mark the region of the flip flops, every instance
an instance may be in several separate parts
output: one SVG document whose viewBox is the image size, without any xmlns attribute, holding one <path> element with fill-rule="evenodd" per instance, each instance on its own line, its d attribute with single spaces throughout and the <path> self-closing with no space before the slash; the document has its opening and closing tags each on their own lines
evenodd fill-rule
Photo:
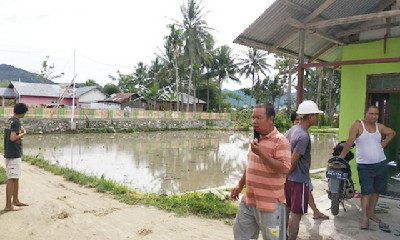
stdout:
<svg viewBox="0 0 400 240">
<path fill-rule="evenodd" d="M 384 223 L 381 221 L 379 223 L 379 229 L 384 232 L 390 233 L 391 232 L 390 227 L 389 225 Z"/>
<path fill-rule="evenodd" d="M 313 216 L 313 219 L 315 219 L 328 220 L 329 218 L 330 217 L 324 214 L 316 216 Z"/>
</svg>

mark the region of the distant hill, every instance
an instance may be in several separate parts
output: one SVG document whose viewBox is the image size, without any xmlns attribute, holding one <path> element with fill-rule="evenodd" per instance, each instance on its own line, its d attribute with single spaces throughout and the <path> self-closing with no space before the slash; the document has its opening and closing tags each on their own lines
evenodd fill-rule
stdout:
<svg viewBox="0 0 400 240">
<path fill-rule="evenodd" d="M 235 99 L 228 97 L 225 101 L 230 103 L 234 106 L 236 107 L 240 107 L 249 106 L 250 100 L 251 101 L 251 105 L 250 106 L 253 107 L 255 106 L 255 99 L 252 98 L 244 94 L 245 93 L 241 90 L 233 90 L 223 89 L 222 92 L 225 93 L 232 93 L 237 95 L 243 100 L 238 101 Z M 281 97 L 279 101 L 280 104 L 279 105 L 282 106 L 286 104 L 287 100 L 287 96 L 285 95 Z M 292 93 L 291 95 L 293 100 L 292 102 L 293 108 L 296 100 L 295 99 L 297 95 L 296 93 Z M 275 107 L 277 107 L 278 106 L 278 101 L 275 102 Z"/>
<path fill-rule="evenodd" d="M 0 64 L 0 82 L 18 81 L 21 80 L 21 82 L 39 83 L 43 83 L 42 82 L 39 78 L 38 79 L 36 74 L 22 69 L 16 68 L 14 66 L 5 64 Z M 48 81 L 48 83 L 52 83 L 52 81 Z"/>
<path fill-rule="evenodd" d="M 231 93 L 235 94 L 239 96 L 241 100 L 239 100 L 239 101 L 230 97 L 226 98 L 225 101 L 232 104 L 235 107 L 249 107 L 250 104 L 250 107 L 254 107 L 255 105 L 255 99 L 254 99 L 247 95 L 241 90 L 233 90 L 223 89 L 222 92 L 225 93 Z"/>
</svg>

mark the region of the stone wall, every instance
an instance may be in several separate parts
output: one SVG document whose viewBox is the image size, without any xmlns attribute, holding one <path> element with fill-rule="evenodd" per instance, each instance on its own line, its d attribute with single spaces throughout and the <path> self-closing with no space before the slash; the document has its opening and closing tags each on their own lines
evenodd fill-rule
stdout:
<svg viewBox="0 0 400 240">
<path fill-rule="evenodd" d="M 82 131 L 86 129 L 106 129 L 104 128 L 118 129 L 153 130 L 168 130 L 199 129 L 203 128 L 207 126 L 228 127 L 232 124 L 230 120 L 182 120 L 160 119 L 131 119 L 127 120 L 121 119 L 105 119 L 103 120 L 97 119 L 91 120 L 74 120 L 76 127 L 76 131 Z M 24 118 L 22 120 L 22 124 L 28 133 L 43 133 L 66 132 L 71 131 L 71 124 L 70 119 L 36 119 Z"/>
</svg>

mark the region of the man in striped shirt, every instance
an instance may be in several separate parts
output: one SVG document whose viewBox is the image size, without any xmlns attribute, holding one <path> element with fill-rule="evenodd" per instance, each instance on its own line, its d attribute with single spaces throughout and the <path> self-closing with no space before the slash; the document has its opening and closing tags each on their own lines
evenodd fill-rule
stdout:
<svg viewBox="0 0 400 240">
<path fill-rule="evenodd" d="M 239 208 L 233 228 L 235 240 L 242 240 L 257 239 L 260 231 L 264 240 L 269 239 L 277 239 L 286 235 L 285 230 L 279 230 L 279 226 L 283 229 L 285 229 L 284 218 L 285 200 L 284 189 L 284 185 L 286 178 L 291 166 L 291 152 L 290 145 L 287 139 L 275 128 L 274 123 L 275 112 L 272 104 L 268 103 L 257 104 L 252 114 L 252 121 L 255 132 L 260 133 L 260 140 L 254 139 L 251 143 L 248 155 L 248 165 L 243 175 L 238 184 L 231 192 L 231 198 L 236 201 L 245 184 L 246 186 L 246 192 L 240 204 Z"/>
</svg>

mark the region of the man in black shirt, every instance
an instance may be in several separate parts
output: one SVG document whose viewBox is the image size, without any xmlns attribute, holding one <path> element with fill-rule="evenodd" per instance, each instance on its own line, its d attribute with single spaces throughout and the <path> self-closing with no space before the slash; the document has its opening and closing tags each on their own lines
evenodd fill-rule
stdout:
<svg viewBox="0 0 400 240">
<path fill-rule="evenodd" d="M 6 204 L 5 211 L 14 211 L 21 210 L 20 206 L 28 206 L 28 205 L 19 201 L 18 195 L 19 183 L 19 179 L 21 172 L 22 143 L 22 138 L 26 133 L 25 129 L 21 126 L 20 119 L 24 117 L 28 109 L 24 103 L 19 103 L 14 106 L 14 113 L 13 117 L 8 120 L 5 127 L 4 132 L 4 153 L 6 168 L 7 176 L 8 180 L 6 186 Z"/>
</svg>

